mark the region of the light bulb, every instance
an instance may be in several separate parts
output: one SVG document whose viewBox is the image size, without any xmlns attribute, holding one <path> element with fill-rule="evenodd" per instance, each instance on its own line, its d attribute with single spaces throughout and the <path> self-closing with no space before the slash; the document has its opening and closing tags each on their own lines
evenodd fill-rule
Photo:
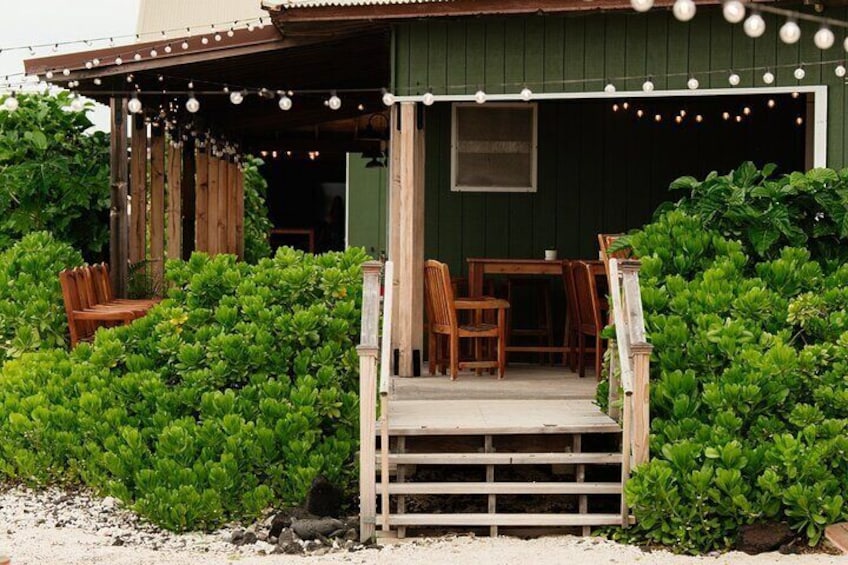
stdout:
<svg viewBox="0 0 848 565">
<path fill-rule="evenodd" d="M 767 71 L 762 75 L 762 79 L 765 84 L 771 84 L 774 82 L 775 78 L 774 74 L 769 71 Z"/>
<path fill-rule="evenodd" d="M 98 58 L 94 58 L 92 61 L 95 67 L 100 65 L 100 59 Z"/>
<path fill-rule="evenodd" d="M 619 109 L 619 105 L 617 104 L 613 104 L 612 107 L 612 111 L 614 112 L 618 112 Z"/>
<path fill-rule="evenodd" d="M 644 82 L 642 86 L 642 90 L 645 92 L 653 92 L 655 87 L 653 82 L 649 79 Z"/>
<path fill-rule="evenodd" d="M 279 104 L 280 110 L 287 111 L 291 109 L 293 104 L 292 100 L 288 96 L 284 95 L 280 97 Z"/>
<path fill-rule="evenodd" d="M 682 116 L 679 115 L 675 117 L 675 121 L 677 124 L 681 124 L 683 120 Z"/>
<path fill-rule="evenodd" d="M 659 114 L 657 114 L 654 116 L 655 122 L 659 122 L 658 123 L 662 121 L 662 116 Z"/>
<path fill-rule="evenodd" d="M 229 98 L 231 103 L 235 105 L 238 105 L 242 103 L 244 98 L 242 92 L 238 91 L 233 91 L 232 93 L 231 91 Z"/>
<path fill-rule="evenodd" d="M 134 60 L 136 61 L 140 61 L 142 58 L 141 54 L 137 53 L 135 54 L 134 55 Z"/>
<path fill-rule="evenodd" d="M 650 10 L 653 6 L 654 0 L 630 0 L 631 5 L 634 10 L 638 12 L 646 12 Z"/>
<path fill-rule="evenodd" d="M 123 62 L 122 58 L 120 57 L 116 57 L 115 61 L 115 65 L 120 66 Z"/>
<path fill-rule="evenodd" d="M 846 75 L 846 67 L 841 64 L 835 67 L 834 71 L 835 75 L 840 78 L 844 78 Z"/>
<path fill-rule="evenodd" d="M 769 108 L 774 108 L 776 104 L 775 100 L 773 99 L 769 99 L 767 102 L 768 109 Z"/>
<path fill-rule="evenodd" d="M 10 112 L 13 112 L 18 109 L 19 105 L 19 101 L 17 99 L 14 94 L 6 98 L 3 105 L 6 110 Z"/>
<path fill-rule="evenodd" d="M 688 80 L 687 85 L 687 87 L 692 90 L 695 90 L 699 88 L 699 82 L 697 78 L 693 77 L 692 77 Z"/>
<path fill-rule="evenodd" d="M 737 123 L 741 123 L 742 119 L 743 118 L 739 115 L 737 115 L 736 117 L 735 115 L 735 120 Z"/>
<path fill-rule="evenodd" d="M 230 37 L 234 37 L 234 32 L 231 28 L 229 31 L 228 29 L 227 36 Z"/>
<path fill-rule="evenodd" d="M 637 110 L 636 114 L 638 118 L 642 118 L 644 114 L 643 110 L 639 109 L 640 110 Z"/>
<path fill-rule="evenodd" d="M 218 42 L 222 40 L 222 36 L 218 33 L 216 33 L 214 37 L 215 41 Z"/>
<path fill-rule="evenodd" d="M 190 95 L 185 105 L 186 110 L 191 113 L 195 113 L 199 111 L 200 105 L 199 101 L 193 96 L 195 95 Z"/>
<path fill-rule="evenodd" d="M 385 106 L 392 106 L 395 102 L 395 96 L 391 93 L 387 91 L 383 93 L 382 100 L 382 101 Z"/>
<path fill-rule="evenodd" d="M 158 51 L 155 49 L 151 49 L 150 54 L 151 57 L 157 57 L 158 55 Z"/>
<path fill-rule="evenodd" d="M 86 61 L 84 66 L 85 66 L 86 69 L 90 69 L 93 67 L 93 63 L 90 61 Z"/>
<path fill-rule="evenodd" d="M 328 100 L 328 105 L 330 109 L 335 111 L 340 109 L 342 105 L 342 101 L 337 95 L 333 94 Z"/>
<path fill-rule="evenodd" d="M 814 43 L 819 49 L 826 50 L 833 46 L 835 39 L 833 32 L 827 26 L 823 26 L 814 34 Z"/>
<path fill-rule="evenodd" d="M 62 71 L 62 74 L 65 76 L 69 76 L 70 74 L 70 70 L 66 68 Z"/>
<path fill-rule="evenodd" d="M 800 80 L 799 81 L 804 79 L 806 75 L 806 73 L 803 67 L 799 67 L 794 70 L 793 74 L 795 78 L 795 79 Z"/>
<path fill-rule="evenodd" d="M 46 79 L 50 80 L 51 79 L 54 77 L 54 73 L 51 71 L 47 71 L 45 75 Z"/>
<path fill-rule="evenodd" d="M 164 47 L 165 54 L 166 53 L 171 53 L 172 51 L 172 46 L 169 44 Z"/>
<path fill-rule="evenodd" d="M 730 119 L 730 115 L 729 112 L 726 111 L 722 113 L 722 118 L 726 121 Z"/>
<path fill-rule="evenodd" d="M 751 114 L 751 108 L 746 106 L 746 107 L 743 108 L 742 113 L 747 116 Z"/>
<path fill-rule="evenodd" d="M 745 16 L 745 8 L 741 1 L 737 0 L 728 0 L 724 2 L 722 10 L 724 17 L 727 22 L 734 24 L 741 22 Z"/>
<path fill-rule="evenodd" d="M 616 92 L 616 88 L 614 84 L 612 83 L 607 83 L 604 88 L 604 92 L 609 93 L 614 93 Z"/>
<path fill-rule="evenodd" d="M 533 96 L 533 92 L 528 88 L 526 87 L 521 90 L 520 95 L 521 99 L 526 102 L 531 100 Z"/>
<path fill-rule="evenodd" d="M 183 41 L 181 44 L 181 48 L 186 51 L 189 47 L 189 43 L 187 41 Z"/>
<path fill-rule="evenodd" d="M 697 123 L 701 123 L 703 120 L 703 116 L 699 114 L 695 116 L 695 120 Z"/>
<path fill-rule="evenodd" d="M 102 84 L 102 80 L 99 78 L 95 78 L 93 81 L 95 85 L 99 86 Z"/>
<path fill-rule="evenodd" d="M 84 103 L 82 99 L 78 96 L 75 96 L 70 105 L 71 110 L 77 112 L 81 112 L 84 108 Z"/>
<path fill-rule="evenodd" d="M 782 41 L 787 44 L 794 44 L 801 38 L 801 30 L 799 25 L 795 21 L 790 19 L 785 22 L 781 27 L 779 31 L 779 36 Z"/>
<path fill-rule="evenodd" d="M 475 100 L 478 104 L 482 104 L 485 103 L 486 99 L 486 93 L 482 90 L 478 90 L 475 94 L 474 96 Z"/>
<path fill-rule="evenodd" d="M 696 6 L 693 0 L 675 0 L 672 9 L 674 16 L 680 21 L 686 22 L 691 20 L 696 15 Z"/>
<path fill-rule="evenodd" d="M 765 22 L 761 15 L 757 13 L 754 13 L 744 20 L 743 27 L 745 34 L 752 38 L 758 38 L 765 32 L 766 26 Z"/>
<path fill-rule="evenodd" d="M 205 36 L 201 38 L 201 42 L 203 45 L 207 45 L 209 41 L 207 37 L 206 38 Z"/>
<path fill-rule="evenodd" d="M 138 98 L 134 96 L 128 103 L 128 109 L 130 112 L 135 114 L 141 112 L 142 108 L 142 103 Z"/>
<path fill-rule="evenodd" d="M 803 124 L 803 118 L 799 116 L 799 117 L 796 118 L 795 123 L 799 126 Z"/>
<path fill-rule="evenodd" d="M 741 78 L 738 74 L 734 72 L 729 75 L 728 80 L 729 84 L 732 86 L 737 86 L 741 83 Z"/>
<path fill-rule="evenodd" d="M 848 36 L 846 36 L 846 37 L 843 41 L 843 46 L 844 50 L 848 52 Z"/>
<path fill-rule="evenodd" d="M 435 101 L 435 97 L 432 92 L 428 92 L 423 95 L 422 100 L 422 101 L 425 106 L 431 106 L 433 105 Z"/>
</svg>

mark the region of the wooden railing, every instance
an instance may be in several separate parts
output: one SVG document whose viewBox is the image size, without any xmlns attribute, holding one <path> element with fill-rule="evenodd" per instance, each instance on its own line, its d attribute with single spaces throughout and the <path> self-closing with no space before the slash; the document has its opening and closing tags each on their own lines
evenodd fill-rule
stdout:
<svg viewBox="0 0 848 565">
<path fill-rule="evenodd" d="M 612 418 L 621 418 L 622 430 L 622 490 L 629 477 L 632 468 L 648 461 L 650 420 L 649 411 L 649 366 L 652 347 L 646 340 L 644 320 L 639 281 L 640 262 L 636 260 L 610 258 L 609 263 L 609 280 L 616 335 L 616 339 L 610 343 L 609 413 Z M 629 523 L 629 510 L 622 492 L 621 510 L 622 514 L 622 524 L 625 528 Z M 618 398 L 619 388 L 623 393 L 623 399 Z M 617 407 L 621 399 L 621 410 Z"/>
<path fill-rule="evenodd" d="M 377 395 L 379 390 L 380 402 L 381 446 L 381 473 L 384 478 L 388 476 L 388 444 L 388 403 L 390 376 L 392 310 L 393 298 L 393 262 L 386 262 L 384 276 L 383 324 L 382 344 L 380 344 L 380 320 L 381 284 L 380 277 L 383 266 L 382 262 L 372 261 L 363 264 L 363 293 L 360 343 L 357 349 L 360 360 L 360 448 L 359 452 L 360 468 L 359 484 L 360 490 L 360 537 L 363 542 L 373 538 L 376 533 L 376 480 L 375 476 L 376 448 Z M 388 480 L 383 480 L 382 505 L 382 528 L 388 530 Z"/>
</svg>

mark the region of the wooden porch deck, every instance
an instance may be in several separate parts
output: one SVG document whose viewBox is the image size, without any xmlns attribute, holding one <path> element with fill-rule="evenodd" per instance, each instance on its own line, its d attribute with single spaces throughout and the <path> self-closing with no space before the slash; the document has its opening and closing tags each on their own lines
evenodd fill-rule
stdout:
<svg viewBox="0 0 848 565">
<path fill-rule="evenodd" d="M 558 366 L 510 365 L 503 381 L 487 374 L 477 376 L 472 373 L 462 373 L 455 382 L 442 375 L 407 378 L 396 377 L 391 380 L 388 421 L 390 434 L 415 435 L 551 434 L 574 433 L 612 433 L 620 431 L 620 426 L 595 404 L 596 382 L 593 376 L 580 378 L 566 368 Z"/>
</svg>

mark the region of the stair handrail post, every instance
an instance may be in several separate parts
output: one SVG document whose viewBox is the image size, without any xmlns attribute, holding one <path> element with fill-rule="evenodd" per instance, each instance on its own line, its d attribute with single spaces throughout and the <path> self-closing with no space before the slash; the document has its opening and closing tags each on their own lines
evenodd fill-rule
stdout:
<svg viewBox="0 0 848 565">
<path fill-rule="evenodd" d="M 389 409 L 389 395 L 391 376 L 393 308 L 394 300 L 394 263 L 386 260 L 384 268 L 383 285 L 384 290 L 383 294 L 382 339 L 379 365 L 380 369 L 380 384 L 379 388 L 380 404 L 381 449 L 380 453 L 381 483 L 381 529 L 385 532 L 390 530 L 389 521 L 390 505 L 388 487 L 389 489 L 389 450 L 390 446 L 388 413 Z"/>
<path fill-rule="evenodd" d="M 364 542 L 374 538 L 376 526 L 376 484 L 375 474 L 376 444 L 376 412 L 377 378 L 379 346 L 380 290 L 380 275 L 383 264 L 377 261 L 369 261 L 362 265 L 363 279 L 360 344 L 356 347 L 359 357 L 360 417 L 360 447 L 359 451 L 360 473 L 359 479 L 360 495 L 360 541 Z"/>
</svg>

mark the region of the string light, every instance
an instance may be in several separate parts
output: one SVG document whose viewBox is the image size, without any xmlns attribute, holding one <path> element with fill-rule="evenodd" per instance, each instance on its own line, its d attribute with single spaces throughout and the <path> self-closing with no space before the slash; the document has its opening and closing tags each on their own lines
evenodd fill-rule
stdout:
<svg viewBox="0 0 848 565">
<path fill-rule="evenodd" d="M 422 101 L 425 106 L 432 106 L 435 102 L 435 97 L 432 91 L 428 91 L 422 96 Z M 525 101 L 532 97 L 532 93 L 531 92 L 527 98 L 524 97 L 524 90 L 522 90 L 522 94 L 521 96 Z M 529 93 L 529 89 L 524 89 L 527 90 Z"/>
<path fill-rule="evenodd" d="M 639 109 L 636 112 L 636 114 L 638 118 L 642 118 L 644 114 L 643 110 Z"/>
<path fill-rule="evenodd" d="M 762 76 L 762 79 L 765 84 L 771 84 L 774 82 L 775 78 L 774 74 L 770 71 L 767 70 Z"/>
<path fill-rule="evenodd" d="M 699 114 L 695 116 L 695 120 L 697 123 L 701 123 L 703 120 L 703 116 Z"/>
<path fill-rule="evenodd" d="M 801 31 L 800 27 L 794 19 L 788 19 L 781 27 L 779 31 L 779 36 L 782 41 L 787 44 L 793 44 L 800 40 L 801 35 Z"/>
<path fill-rule="evenodd" d="M 800 66 L 794 70 L 793 75 L 798 81 L 805 79 L 806 73 L 803 67 L 804 66 Z"/>
<path fill-rule="evenodd" d="M 730 119 L 730 115 L 729 112 L 726 111 L 722 113 L 722 118 L 726 121 Z"/>
<path fill-rule="evenodd" d="M 733 72 L 732 71 L 728 78 L 728 81 L 731 86 L 737 86 L 739 85 L 741 81 L 741 77 L 737 73 Z"/>
<path fill-rule="evenodd" d="M 199 101 L 195 98 L 194 94 L 190 94 L 188 99 L 185 105 L 186 110 L 191 113 L 195 113 L 199 111 L 200 107 Z"/>
<path fill-rule="evenodd" d="M 673 14 L 679 21 L 686 22 L 690 21 L 696 15 L 696 6 L 693 0 L 675 0 L 672 9 Z"/>
<path fill-rule="evenodd" d="M 137 61 L 141 61 L 142 57 L 141 54 L 137 53 L 135 53 L 134 56 L 134 60 Z"/>
<path fill-rule="evenodd" d="M 5 100 L 3 106 L 8 112 L 13 112 L 17 110 L 19 106 L 19 101 L 18 101 L 14 92 L 12 92 Z"/>
<path fill-rule="evenodd" d="M 828 26 L 823 26 L 814 34 L 814 44 L 820 49 L 825 50 L 831 48 L 835 41 L 835 36 Z"/>
<path fill-rule="evenodd" d="M 649 77 L 642 85 L 642 90 L 645 92 L 653 92 L 655 87 L 654 84 L 650 78 Z"/>
<path fill-rule="evenodd" d="M 846 75 L 846 69 L 845 65 L 841 64 L 840 64 L 835 67 L 834 72 L 836 76 L 840 78 L 844 78 Z"/>
<path fill-rule="evenodd" d="M 774 99 L 769 99 L 767 102 L 767 104 L 768 108 L 773 109 L 776 105 L 776 103 Z"/>
<path fill-rule="evenodd" d="M 131 113 L 136 114 L 142 112 L 142 102 L 138 99 L 137 95 L 133 95 L 132 99 L 128 103 L 128 109 Z"/>
<path fill-rule="evenodd" d="M 698 89 L 700 85 L 698 79 L 694 77 L 691 77 L 687 82 L 687 86 L 690 90 L 694 90 Z"/>
<path fill-rule="evenodd" d="M 743 108 L 742 112 L 745 116 L 749 116 L 751 113 L 751 108 L 747 106 Z"/>
<path fill-rule="evenodd" d="M 330 109 L 335 111 L 340 109 L 342 105 L 341 100 L 334 92 L 327 101 L 327 104 Z"/>
<path fill-rule="evenodd" d="M 611 93 L 609 94 L 616 92 L 616 88 L 614 84 L 610 82 L 605 85 L 604 90 L 607 93 Z"/>
<path fill-rule="evenodd" d="M 662 121 L 662 117 L 660 114 L 656 114 L 654 117 L 655 122 L 659 123 L 660 122 Z"/>
<path fill-rule="evenodd" d="M 533 92 L 529 88 L 525 87 L 520 91 L 520 97 L 523 101 L 528 102 L 533 98 Z M 429 105 L 425 99 L 425 105 Z M 427 93 L 431 96 L 433 94 Z M 425 98 L 427 96 L 425 93 Z"/>
<path fill-rule="evenodd" d="M 291 98 L 284 93 L 280 98 L 278 104 L 281 110 L 286 111 L 290 111 L 293 105 Z"/>
<path fill-rule="evenodd" d="M 758 38 L 764 34 L 766 27 L 765 21 L 759 13 L 755 12 L 746 18 L 743 24 L 743 29 L 746 35 L 752 38 Z"/>
<path fill-rule="evenodd" d="M 800 116 L 798 116 L 795 121 L 795 123 L 799 126 L 801 126 L 803 123 L 803 118 Z"/>
<path fill-rule="evenodd" d="M 239 105 L 243 102 L 244 98 L 243 93 L 237 90 L 230 93 L 229 98 L 230 102 L 235 105 Z"/>
<path fill-rule="evenodd" d="M 630 0 L 631 5 L 634 10 L 641 13 L 649 11 L 653 6 L 655 0 Z"/>
<path fill-rule="evenodd" d="M 475 94 L 474 96 L 475 100 L 478 104 L 482 104 L 485 103 L 486 99 L 486 93 L 482 90 L 478 90 Z"/>
<path fill-rule="evenodd" d="M 390 92 L 384 89 L 382 97 L 382 101 L 384 105 L 390 107 L 395 103 L 395 96 Z"/>
<path fill-rule="evenodd" d="M 723 5 L 723 15 L 726 21 L 732 24 L 736 24 L 742 21 L 745 16 L 745 8 L 741 1 L 737 0 L 726 0 Z"/>
</svg>

